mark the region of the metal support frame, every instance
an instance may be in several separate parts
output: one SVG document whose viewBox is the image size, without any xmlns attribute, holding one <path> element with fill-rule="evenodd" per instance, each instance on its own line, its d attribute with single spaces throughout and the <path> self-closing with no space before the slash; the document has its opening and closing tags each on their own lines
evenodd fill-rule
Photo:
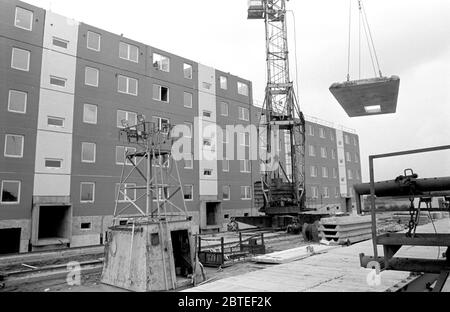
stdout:
<svg viewBox="0 0 450 312">
<path fill-rule="evenodd" d="M 366 267 L 372 261 L 379 262 L 384 269 L 408 271 L 415 272 L 438 273 L 450 270 L 450 260 L 448 256 L 446 260 L 419 259 L 401 258 L 395 258 L 394 255 L 403 245 L 418 246 L 433 246 L 450 247 L 450 234 L 415 234 L 410 237 L 400 233 L 388 234 L 377 236 L 375 193 L 374 168 L 374 160 L 378 159 L 406 155 L 445 150 L 450 149 L 450 145 L 426 148 L 374 155 L 369 155 L 370 193 L 370 197 L 372 224 L 372 239 L 374 256 L 370 257 L 360 253 L 360 258 L 361 266 Z M 384 253 L 384 257 L 378 257 L 377 245 L 383 245 Z M 447 255 L 449 254 L 448 248 Z"/>
</svg>

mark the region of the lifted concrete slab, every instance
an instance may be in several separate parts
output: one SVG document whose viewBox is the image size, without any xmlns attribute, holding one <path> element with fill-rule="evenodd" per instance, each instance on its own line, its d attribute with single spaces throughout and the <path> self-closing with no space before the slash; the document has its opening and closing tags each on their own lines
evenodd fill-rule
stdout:
<svg viewBox="0 0 450 312">
<path fill-rule="evenodd" d="M 348 81 L 341 83 L 335 83 L 330 86 L 330 91 L 349 116 L 349 117 L 353 117 L 374 115 L 395 113 L 396 111 L 399 87 L 400 79 L 398 76 L 391 76 L 390 78 L 386 77 L 368 79 L 352 81 Z"/>
</svg>

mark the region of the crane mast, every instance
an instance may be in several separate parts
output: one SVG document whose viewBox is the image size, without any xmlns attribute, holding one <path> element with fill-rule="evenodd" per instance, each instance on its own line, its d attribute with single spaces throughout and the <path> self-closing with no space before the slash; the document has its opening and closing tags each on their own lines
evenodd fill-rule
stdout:
<svg viewBox="0 0 450 312">
<path fill-rule="evenodd" d="M 289 56 L 286 17 L 286 0 L 262 0 L 260 1 L 249 1 L 248 19 L 263 19 L 265 23 L 266 53 L 267 81 L 264 102 L 261 113 L 260 126 L 265 130 L 262 136 L 268 154 L 277 149 L 271 141 L 271 132 L 281 130 L 289 138 L 290 150 L 288 154 L 290 161 L 286 161 L 285 169 L 281 163 L 275 168 L 263 164 L 261 183 L 262 192 L 264 197 L 264 206 L 262 211 L 270 214 L 297 213 L 305 208 L 305 123 L 303 115 L 299 107 L 292 82 L 289 76 Z M 286 191 L 281 193 L 274 189 L 281 189 Z"/>
</svg>

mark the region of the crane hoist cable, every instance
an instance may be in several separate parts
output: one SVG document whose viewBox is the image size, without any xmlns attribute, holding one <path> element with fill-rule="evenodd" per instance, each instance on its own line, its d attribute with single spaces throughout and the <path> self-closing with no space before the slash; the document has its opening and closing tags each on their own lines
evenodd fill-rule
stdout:
<svg viewBox="0 0 450 312">
<path fill-rule="evenodd" d="M 364 7 L 363 0 L 358 0 L 359 22 L 359 45 L 358 49 L 359 57 L 359 66 L 358 70 L 359 74 L 359 79 L 361 79 L 361 40 L 362 34 L 361 29 L 361 25 L 364 32 L 365 37 L 371 61 L 372 68 L 374 72 L 375 78 L 378 74 L 382 78 L 382 73 L 380 67 L 378 57 L 375 46 L 373 38 L 372 33 L 368 20 L 366 12 Z M 348 35 L 348 52 L 347 59 L 348 63 L 347 68 L 347 81 L 350 81 L 350 74 L 351 52 L 351 44 L 352 14 L 352 0 L 349 0 L 349 12 Z"/>
</svg>

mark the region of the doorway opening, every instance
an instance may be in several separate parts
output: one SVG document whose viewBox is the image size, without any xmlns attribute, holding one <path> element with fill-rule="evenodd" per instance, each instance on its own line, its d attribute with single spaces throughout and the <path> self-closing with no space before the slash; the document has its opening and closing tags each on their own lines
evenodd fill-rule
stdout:
<svg viewBox="0 0 450 312">
<path fill-rule="evenodd" d="M 0 254 L 6 254 L 19 253 L 20 251 L 20 242 L 21 228 L 9 228 L 5 229 L 0 229 Z"/>
<path fill-rule="evenodd" d="M 39 219 L 38 238 L 39 240 L 46 239 L 55 239 L 62 238 L 69 239 L 70 213 L 70 206 L 40 206 L 39 213 Z"/>
<path fill-rule="evenodd" d="M 173 253 L 174 258 L 176 275 L 182 277 L 187 277 L 188 275 L 193 273 L 193 269 L 191 257 L 189 237 L 188 230 L 180 230 L 176 231 L 172 231 L 171 234 Z"/>
<path fill-rule="evenodd" d="M 352 212 L 352 202 L 351 198 L 345 198 L 345 202 L 346 212 Z"/>
<path fill-rule="evenodd" d="M 207 202 L 206 205 L 206 225 L 208 226 L 217 225 L 217 215 L 219 208 L 220 203 L 218 202 Z"/>
</svg>

